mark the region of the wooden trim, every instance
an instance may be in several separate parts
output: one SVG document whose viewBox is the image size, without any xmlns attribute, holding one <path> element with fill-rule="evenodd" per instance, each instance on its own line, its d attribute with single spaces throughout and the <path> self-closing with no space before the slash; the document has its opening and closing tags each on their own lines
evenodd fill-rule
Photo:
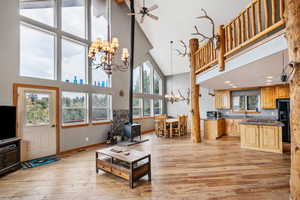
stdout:
<svg viewBox="0 0 300 200">
<path fill-rule="evenodd" d="M 103 125 L 110 124 L 113 122 L 111 121 L 104 121 L 100 122 L 93 122 L 92 125 L 94 126 Z"/>
<path fill-rule="evenodd" d="M 156 117 L 154 116 L 148 116 L 146 117 L 136 117 L 132 119 L 135 120 L 140 120 L 149 119 L 153 119 Z"/>
<path fill-rule="evenodd" d="M 60 111 L 60 91 L 58 87 L 43 86 L 39 85 L 24 84 L 18 83 L 14 83 L 13 86 L 13 105 L 17 107 L 18 101 L 18 89 L 21 88 L 41 89 L 46 90 L 50 90 L 55 91 L 56 95 L 56 153 L 59 154 L 60 152 L 60 128 L 61 124 L 60 115 L 59 109 Z M 19 133 L 19 130 L 20 122 L 17 121 L 17 133 Z M 17 116 L 17 120 L 19 119 Z"/>
<path fill-rule="evenodd" d="M 91 124 L 85 123 L 83 124 L 79 124 L 67 125 L 63 125 L 62 128 L 65 129 L 75 128 L 82 127 L 86 127 L 90 125 Z"/>
<path fill-rule="evenodd" d="M 107 143 L 104 142 L 99 143 L 80 147 L 64 151 L 59 153 L 59 155 L 63 155 L 71 153 L 77 152 L 88 149 L 89 148 L 97 147 L 99 146 L 103 146 Z"/>
<path fill-rule="evenodd" d="M 147 130 L 142 132 L 142 136 L 144 134 L 152 133 L 155 132 L 155 129 L 150 129 L 152 130 Z"/>
<path fill-rule="evenodd" d="M 200 69 L 196 69 L 198 70 L 194 73 L 198 74 L 212 67 L 216 64 L 217 64 L 218 60 L 216 59 L 206 65 L 202 67 Z"/>
</svg>

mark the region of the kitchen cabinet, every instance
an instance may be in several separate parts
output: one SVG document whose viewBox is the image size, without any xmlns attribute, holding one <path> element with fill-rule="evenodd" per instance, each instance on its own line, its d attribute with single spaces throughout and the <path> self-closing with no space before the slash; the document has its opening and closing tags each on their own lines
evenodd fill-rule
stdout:
<svg viewBox="0 0 300 200">
<path fill-rule="evenodd" d="M 241 146 L 242 148 L 258 150 L 265 151 L 269 152 L 282 153 L 282 127 L 278 126 L 255 125 L 242 124 L 240 125 L 241 129 Z"/>
<path fill-rule="evenodd" d="M 218 109 L 222 110 L 223 109 L 230 109 L 231 107 L 231 95 L 230 91 L 215 91 L 215 108 Z"/>
<path fill-rule="evenodd" d="M 261 107 L 264 109 L 276 109 L 276 87 L 263 87 L 261 90 Z"/>
<path fill-rule="evenodd" d="M 291 97 L 290 96 L 289 91 L 290 89 L 288 84 L 284 85 L 280 85 L 276 86 L 276 95 L 277 99 L 282 99 Z"/>
<path fill-rule="evenodd" d="M 239 119 L 226 119 L 225 122 L 225 131 L 226 135 L 231 136 L 240 136 L 240 125 L 239 123 L 243 120 Z"/>
<path fill-rule="evenodd" d="M 204 138 L 208 140 L 215 140 L 225 134 L 225 121 L 224 119 L 220 119 L 218 120 L 205 120 L 204 123 Z"/>
</svg>

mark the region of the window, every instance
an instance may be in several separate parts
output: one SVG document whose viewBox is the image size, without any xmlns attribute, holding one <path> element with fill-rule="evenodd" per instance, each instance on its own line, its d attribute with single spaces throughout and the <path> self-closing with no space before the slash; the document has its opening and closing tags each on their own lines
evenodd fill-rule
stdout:
<svg viewBox="0 0 300 200">
<path fill-rule="evenodd" d="M 54 14 L 55 0 L 38 0 L 32 1 L 24 0 L 20 0 L 20 14 L 24 16 L 32 19 L 39 22 L 50 26 L 54 26 Z"/>
<path fill-rule="evenodd" d="M 152 92 L 151 89 L 152 83 L 151 83 L 153 79 L 151 77 L 151 66 L 149 62 L 145 62 L 147 63 L 144 63 L 143 68 L 143 93 L 150 94 Z"/>
<path fill-rule="evenodd" d="M 151 99 L 143 99 L 143 116 L 147 116 L 145 117 L 150 116 L 151 116 Z"/>
<path fill-rule="evenodd" d="M 105 40 L 107 40 L 108 36 L 107 35 L 107 30 L 108 22 L 106 18 L 105 17 L 107 13 L 106 12 L 106 1 L 92 0 L 91 19 L 92 28 L 91 26 L 92 32 L 92 40 L 95 41 L 97 37 Z"/>
<path fill-rule="evenodd" d="M 162 81 L 158 73 L 154 70 L 154 81 L 153 86 L 154 88 L 153 87 L 154 94 L 162 94 Z"/>
<path fill-rule="evenodd" d="M 259 91 L 254 90 L 252 91 L 236 91 L 232 92 L 232 99 L 233 111 L 237 111 L 237 112 L 241 111 L 242 112 L 249 111 L 256 112 L 260 111 L 260 100 Z"/>
<path fill-rule="evenodd" d="M 140 117 L 142 114 L 142 112 L 141 99 L 137 98 L 133 98 L 133 116 L 138 117 L 136 116 Z"/>
<path fill-rule="evenodd" d="M 45 31 L 41 31 L 35 28 L 31 28 L 30 26 L 26 25 L 21 25 L 20 28 L 20 75 L 23 76 L 39 78 L 55 80 L 55 36 L 52 34 Z"/>
<path fill-rule="evenodd" d="M 94 122 L 111 120 L 111 95 L 99 94 L 92 94 L 92 121 Z"/>
<path fill-rule="evenodd" d="M 158 99 L 154 99 L 153 102 L 154 105 L 153 106 L 154 110 L 153 108 L 154 115 L 161 115 L 162 113 L 162 100 Z"/>
<path fill-rule="evenodd" d="M 92 68 L 88 68 L 87 48 L 92 41 L 92 38 L 100 37 L 107 40 L 107 20 L 105 19 L 106 9 L 106 2 L 95 0 L 19 0 L 20 4 L 20 13 L 21 17 L 20 32 L 20 75 L 30 77 L 54 80 L 60 80 L 66 82 L 88 84 L 104 87 L 110 87 L 111 84 L 108 76 L 103 72 L 99 70 L 92 70 Z M 88 17 L 90 7 L 92 17 Z M 58 56 L 56 52 L 60 52 Z M 88 75 L 92 76 L 90 79 Z"/>
<path fill-rule="evenodd" d="M 133 72 L 133 92 L 136 93 L 140 93 L 141 91 L 141 80 L 140 67 L 136 67 Z"/>
<path fill-rule="evenodd" d="M 84 93 L 66 92 L 62 92 L 62 117 L 63 123 L 64 125 L 73 124 L 78 124 L 87 123 L 88 119 L 87 118 L 87 95 L 88 94 Z"/>
<path fill-rule="evenodd" d="M 81 84 L 85 84 L 86 82 L 86 74 L 87 56 L 86 58 L 87 47 L 83 45 L 73 42 L 72 41 L 67 39 L 63 39 L 62 42 L 62 81 L 63 81 Z"/>
<path fill-rule="evenodd" d="M 25 93 L 26 103 L 26 125 L 28 126 L 45 125 L 49 125 L 50 121 L 49 106 L 49 98 L 50 98 L 49 94 L 26 93 Z"/>
<path fill-rule="evenodd" d="M 86 22 L 85 0 L 62 0 L 62 27 L 63 31 L 67 32 L 82 38 L 86 38 L 86 29 L 85 20 Z"/>
</svg>

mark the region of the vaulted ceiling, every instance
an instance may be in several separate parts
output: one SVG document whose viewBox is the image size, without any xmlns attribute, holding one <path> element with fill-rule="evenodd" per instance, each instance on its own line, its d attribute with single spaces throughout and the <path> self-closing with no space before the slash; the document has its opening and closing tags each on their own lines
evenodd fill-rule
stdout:
<svg viewBox="0 0 300 200">
<path fill-rule="evenodd" d="M 198 26 L 200 32 L 211 36 L 211 24 L 206 20 L 202 20 L 196 19 L 196 17 L 202 15 L 201 8 L 203 8 L 207 11 L 208 15 L 214 19 L 217 27 L 228 22 L 236 16 L 242 9 L 247 7 L 251 0 L 146 0 L 146 6 L 149 7 L 156 3 L 160 7 L 152 13 L 160 17 L 158 22 L 147 17 L 141 26 L 154 48 L 150 52 L 158 64 L 165 75 L 177 74 L 187 72 L 189 71 L 189 61 L 187 57 L 183 58 L 178 56 L 176 52 L 174 52 L 174 56 L 173 63 L 174 61 L 173 73 L 170 66 L 170 40 L 175 41 L 174 49 L 179 48 L 179 41 L 183 40 L 186 44 L 193 36 L 190 34 L 194 32 L 194 25 Z M 136 3 L 142 3 L 142 0 L 136 0 Z"/>
</svg>

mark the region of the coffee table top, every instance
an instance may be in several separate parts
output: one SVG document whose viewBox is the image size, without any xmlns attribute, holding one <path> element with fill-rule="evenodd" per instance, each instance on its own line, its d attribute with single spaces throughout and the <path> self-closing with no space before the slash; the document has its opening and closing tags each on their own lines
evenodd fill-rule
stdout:
<svg viewBox="0 0 300 200">
<path fill-rule="evenodd" d="M 98 153 L 111 157 L 128 163 L 132 163 L 143 159 L 149 156 L 150 156 L 150 154 L 146 152 L 134 150 L 135 149 L 129 149 L 125 147 L 121 147 L 115 146 L 113 147 L 111 147 L 103 149 L 97 150 L 96 153 Z"/>
</svg>

